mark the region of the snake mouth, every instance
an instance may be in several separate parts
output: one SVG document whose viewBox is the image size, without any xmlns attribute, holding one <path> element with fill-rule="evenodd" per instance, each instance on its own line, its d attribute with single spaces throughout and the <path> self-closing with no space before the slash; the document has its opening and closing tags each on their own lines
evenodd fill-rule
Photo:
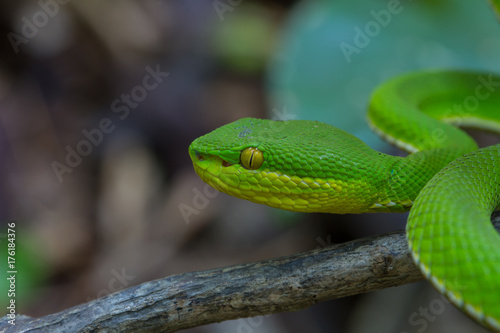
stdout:
<svg viewBox="0 0 500 333">
<path fill-rule="evenodd" d="M 191 157 L 196 174 L 205 182 L 217 190 L 234 196 L 238 190 L 237 185 L 239 182 L 237 175 L 238 165 L 227 161 L 218 156 L 210 154 L 190 150 Z"/>
<path fill-rule="evenodd" d="M 235 173 L 234 167 L 236 166 L 235 164 L 227 161 L 217 155 L 212 154 L 199 151 L 190 147 L 189 152 L 195 171 L 202 180 L 218 190 L 227 193 L 229 188 L 232 187 L 227 183 L 227 175 Z"/>
<path fill-rule="evenodd" d="M 197 161 L 214 160 L 219 160 L 220 163 L 222 167 L 229 167 L 233 165 L 235 165 L 217 156 L 204 154 L 195 151 L 195 157 Z"/>
<path fill-rule="evenodd" d="M 206 170 L 211 163 L 215 163 L 216 166 L 227 167 L 234 165 L 234 163 L 231 163 L 221 158 L 221 157 L 210 154 L 203 153 L 190 148 L 189 152 L 193 163 L 196 167 L 201 167 L 201 168 Z"/>
</svg>

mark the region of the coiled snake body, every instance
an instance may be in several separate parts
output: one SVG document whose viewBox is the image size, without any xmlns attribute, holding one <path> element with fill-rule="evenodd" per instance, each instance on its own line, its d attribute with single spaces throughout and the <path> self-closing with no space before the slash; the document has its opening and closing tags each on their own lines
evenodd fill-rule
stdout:
<svg viewBox="0 0 500 333">
<path fill-rule="evenodd" d="M 339 213 L 396 212 L 410 211 L 406 230 L 409 247 L 416 263 L 427 279 L 457 306 L 483 325 L 500 333 L 500 237 L 490 222 L 491 213 L 500 205 L 500 144 L 480 149 L 470 136 L 454 125 L 476 127 L 500 133 L 500 77 L 491 74 L 445 71 L 441 72 L 422 72 L 400 76 L 383 84 L 373 93 L 368 114 L 369 123 L 373 130 L 395 145 L 411 153 L 406 157 L 391 156 L 375 151 L 354 136 L 327 124 L 304 120 L 276 121 L 246 118 L 231 123 L 195 140 L 188 149 L 196 171 L 204 181 L 219 190 L 234 196 L 270 206 L 293 211 Z"/>
</svg>

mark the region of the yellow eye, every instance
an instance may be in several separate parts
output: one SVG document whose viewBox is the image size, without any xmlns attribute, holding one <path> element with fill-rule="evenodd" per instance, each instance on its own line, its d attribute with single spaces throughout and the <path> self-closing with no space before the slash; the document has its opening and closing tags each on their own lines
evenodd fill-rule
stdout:
<svg viewBox="0 0 500 333">
<path fill-rule="evenodd" d="M 246 148 L 241 152 L 240 157 L 241 164 L 246 168 L 251 170 L 255 170 L 262 166 L 262 165 L 264 161 L 263 153 L 259 150 L 256 148 Z"/>
</svg>

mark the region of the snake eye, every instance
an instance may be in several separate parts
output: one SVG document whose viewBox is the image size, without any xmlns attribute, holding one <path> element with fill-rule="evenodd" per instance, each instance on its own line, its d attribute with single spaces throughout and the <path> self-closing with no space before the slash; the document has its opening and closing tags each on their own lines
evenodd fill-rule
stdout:
<svg viewBox="0 0 500 333">
<path fill-rule="evenodd" d="M 246 169 L 255 170 L 262 166 L 262 165 L 264 161 L 263 153 L 259 150 L 256 148 L 251 148 L 251 147 L 243 150 L 240 155 L 240 159 L 241 163 Z"/>
</svg>

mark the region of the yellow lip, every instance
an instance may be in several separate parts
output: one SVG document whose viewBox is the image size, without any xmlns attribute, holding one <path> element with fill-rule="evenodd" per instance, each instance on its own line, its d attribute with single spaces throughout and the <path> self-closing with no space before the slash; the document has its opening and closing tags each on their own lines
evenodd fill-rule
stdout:
<svg viewBox="0 0 500 333">
<path fill-rule="evenodd" d="M 196 151 L 190 147 L 189 152 L 195 171 L 202 180 L 207 183 L 211 186 L 220 191 L 228 193 L 228 186 L 221 181 L 221 175 L 227 167 L 227 163 L 219 157 L 213 155 L 200 153 Z"/>
</svg>

